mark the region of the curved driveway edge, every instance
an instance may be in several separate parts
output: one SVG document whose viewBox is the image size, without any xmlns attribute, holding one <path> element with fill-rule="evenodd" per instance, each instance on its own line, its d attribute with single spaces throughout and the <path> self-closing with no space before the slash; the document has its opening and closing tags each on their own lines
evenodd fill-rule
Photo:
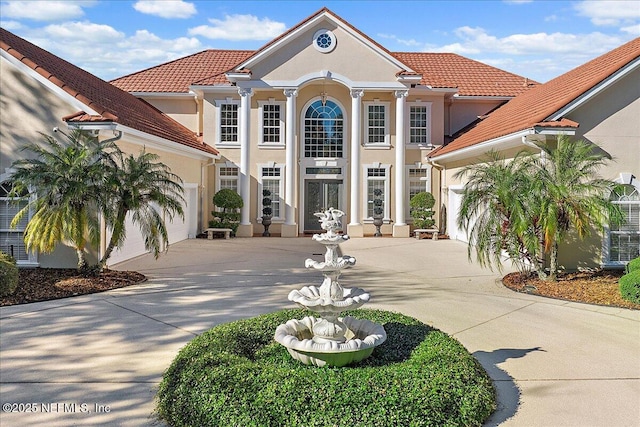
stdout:
<svg viewBox="0 0 640 427">
<path fill-rule="evenodd" d="M 176 244 L 157 261 L 148 255 L 120 264 L 117 268 L 140 271 L 150 278 L 144 284 L 98 294 L 48 302 L 0 308 L 0 401 L 16 412 L 0 412 L 0 426 L 118 425 L 127 426 L 158 425 L 152 416 L 155 387 L 178 350 L 193 337 L 217 324 L 293 306 L 286 299 L 290 290 L 322 282 L 322 274 L 304 269 L 305 258 L 322 259 L 322 247 L 308 238 L 239 238 L 228 240 L 189 240 Z M 342 274 L 342 285 L 364 287 L 373 297 L 367 307 L 400 311 L 444 331 L 457 338 L 481 362 L 495 382 L 498 392 L 499 408 L 486 425 L 515 426 L 640 426 L 640 312 L 559 301 L 515 293 L 499 284 L 500 275 L 467 262 L 466 246 L 455 241 L 375 238 L 352 239 L 341 245 L 343 252 L 357 258 L 356 265 Z"/>
</svg>

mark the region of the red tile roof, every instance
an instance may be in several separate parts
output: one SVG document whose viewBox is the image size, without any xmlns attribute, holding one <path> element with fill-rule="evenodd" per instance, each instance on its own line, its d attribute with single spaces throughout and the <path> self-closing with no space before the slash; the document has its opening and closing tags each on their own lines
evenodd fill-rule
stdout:
<svg viewBox="0 0 640 427">
<path fill-rule="evenodd" d="M 210 154 L 219 154 L 214 148 L 200 141 L 196 134 L 161 112 L 149 104 L 54 55 L 0 27 L 0 48 L 81 102 L 97 112 L 102 119 L 120 124 Z M 71 121 L 96 121 L 98 117 L 89 115 L 84 112 L 78 112 Z"/>
<path fill-rule="evenodd" d="M 537 82 L 453 53 L 435 53 L 400 52 L 392 54 L 397 58 L 424 76 L 420 84 L 440 88 L 453 87 L 458 89 L 458 96 L 488 96 L 511 97 L 521 94 L 538 83 Z"/>
<path fill-rule="evenodd" d="M 563 118 L 559 121 L 551 121 L 553 115 L 640 56 L 640 37 L 629 42 L 554 79 L 521 94 L 490 114 L 465 133 L 455 139 L 449 144 L 432 152 L 433 158 L 497 138 L 539 126 L 552 127 L 576 127 L 576 123 Z"/>
<path fill-rule="evenodd" d="M 224 73 L 228 71 L 246 72 L 246 69 L 237 69 L 241 64 L 279 41 L 322 13 L 327 13 L 363 37 L 383 52 L 407 66 L 411 71 L 400 69 L 396 75 L 423 75 L 420 84 L 438 88 L 457 88 L 460 96 L 486 96 L 513 97 L 527 90 L 537 82 L 455 54 L 443 53 L 391 52 L 326 8 L 323 8 L 294 26 L 256 51 L 216 50 L 208 50 L 115 79 L 110 82 L 129 92 L 188 92 L 189 85 L 231 85 Z"/>
</svg>

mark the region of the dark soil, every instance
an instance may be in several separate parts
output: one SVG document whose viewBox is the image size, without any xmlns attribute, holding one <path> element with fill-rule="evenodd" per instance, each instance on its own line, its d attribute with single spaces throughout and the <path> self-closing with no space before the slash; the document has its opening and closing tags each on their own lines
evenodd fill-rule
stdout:
<svg viewBox="0 0 640 427">
<path fill-rule="evenodd" d="M 0 306 L 5 306 L 57 299 L 100 292 L 138 284 L 146 280 L 146 276 L 138 272 L 130 271 L 105 270 L 94 277 L 82 277 L 76 269 L 33 268 L 34 269 L 19 269 L 19 284 L 13 295 L 0 299 Z"/>
<path fill-rule="evenodd" d="M 509 274 L 503 278 L 503 284 L 514 291 L 565 300 L 600 305 L 636 309 L 640 309 L 640 304 L 633 303 L 622 298 L 619 289 L 618 280 L 625 273 L 620 270 L 597 270 L 586 272 L 564 273 L 560 275 L 557 282 L 551 282 L 538 279 L 536 275 L 516 273 Z"/>
</svg>

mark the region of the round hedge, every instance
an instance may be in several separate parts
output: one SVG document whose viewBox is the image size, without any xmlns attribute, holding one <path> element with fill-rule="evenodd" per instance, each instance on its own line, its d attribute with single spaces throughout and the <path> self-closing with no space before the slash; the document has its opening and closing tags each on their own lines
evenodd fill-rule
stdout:
<svg viewBox="0 0 640 427">
<path fill-rule="evenodd" d="M 635 303 L 640 304 L 640 269 L 636 269 L 626 274 L 619 279 L 619 290 L 623 298 L 627 300 Z"/>
<path fill-rule="evenodd" d="M 273 313 L 217 326 L 194 339 L 183 348 L 164 375 L 157 396 L 157 416 L 173 426 L 349 426 L 480 426 L 495 408 L 495 396 L 492 382 L 484 370 L 459 342 L 444 333 L 407 316 L 391 312 L 374 310 L 355 310 L 344 314 L 359 318 L 366 318 L 384 325 L 388 335 L 387 341 L 375 349 L 372 356 L 354 365 L 338 368 L 306 366 L 292 359 L 284 347 L 272 340 L 276 327 L 290 319 L 299 319 L 310 314 L 303 310 L 284 310 Z"/>
<path fill-rule="evenodd" d="M 640 257 L 638 257 L 628 262 L 626 269 L 626 273 L 629 273 L 635 271 L 640 270 Z"/>
</svg>

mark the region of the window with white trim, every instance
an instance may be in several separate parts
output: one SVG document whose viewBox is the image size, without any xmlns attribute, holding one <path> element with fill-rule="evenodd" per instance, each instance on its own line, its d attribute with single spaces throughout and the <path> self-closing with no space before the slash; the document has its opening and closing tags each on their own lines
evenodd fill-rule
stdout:
<svg viewBox="0 0 640 427">
<path fill-rule="evenodd" d="M 372 102 L 364 102 L 365 121 L 364 122 L 365 130 L 364 140 L 365 146 L 383 146 L 388 147 L 390 144 L 390 140 L 388 120 L 389 103 L 383 103 L 376 101 Z"/>
<path fill-rule="evenodd" d="M 376 189 L 382 192 L 381 197 L 383 201 L 383 217 L 387 219 L 389 218 L 390 208 L 390 184 L 389 180 L 390 176 L 390 165 L 372 164 L 374 165 L 365 165 L 364 167 L 366 203 L 365 212 L 365 218 L 373 219 L 374 215 L 374 202 Z"/>
<path fill-rule="evenodd" d="M 609 231 L 608 247 L 609 261 L 610 264 L 624 264 L 631 260 L 640 256 L 640 191 L 635 185 L 627 184 L 619 187 L 611 196 L 612 203 L 617 204 L 625 215 L 626 221 L 622 224 L 610 226 Z"/>
<path fill-rule="evenodd" d="M 36 262 L 35 253 L 29 253 L 26 248 L 26 245 L 23 239 L 23 235 L 30 218 L 29 214 L 24 215 L 15 228 L 11 228 L 10 224 L 17 213 L 22 209 L 27 206 L 28 202 L 26 199 L 20 199 L 9 197 L 12 187 L 12 183 L 8 181 L 0 183 L 0 250 L 10 255 L 15 258 L 18 264 L 28 263 L 32 263 Z"/>
<path fill-rule="evenodd" d="M 409 136 L 408 140 L 409 144 L 419 146 L 427 146 L 431 144 L 431 103 L 416 101 L 417 102 L 408 103 L 409 115 Z"/>
<path fill-rule="evenodd" d="M 282 165 L 273 164 L 271 165 L 259 165 L 260 176 L 259 181 L 260 184 L 258 193 L 259 197 L 258 207 L 259 205 L 258 216 L 262 216 L 262 212 L 263 206 L 262 202 L 263 198 L 263 190 L 266 189 L 272 193 L 270 197 L 271 201 L 272 215 L 273 219 L 281 219 L 282 211 L 283 178 L 284 174 Z"/>
<path fill-rule="evenodd" d="M 258 101 L 259 111 L 259 117 L 262 119 L 259 127 L 259 145 L 268 146 L 275 146 L 284 147 L 284 138 L 285 126 L 283 118 L 283 114 L 285 103 L 280 101 L 275 101 L 271 99 L 268 101 Z"/>
<path fill-rule="evenodd" d="M 407 167 L 407 174 L 408 196 L 405 202 L 406 212 L 410 214 L 410 207 L 409 202 L 413 196 L 421 192 L 430 192 L 429 173 L 428 165 L 423 165 L 419 167 Z"/>
<path fill-rule="evenodd" d="M 343 147 L 344 117 L 341 108 L 334 102 L 330 100 L 316 100 L 306 109 L 304 121 L 304 158 L 342 158 L 344 153 Z"/>
<path fill-rule="evenodd" d="M 217 191 L 224 189 L 230 189 L 235 191 L 239 193 L 239 171 L 238 167 L 226 165 L 227 166 L 220 166 L 216 168 L 216 187 Z"/>
<path fill-rule="evenodd" d="M 234 100 L 230 98 L 223 100 L 216 100 L 215 104 L 216 106 L 215 112 L 217 125 L 216 142 L 217 145 L 239 146 L 239 100 Z"/>
</svg>

